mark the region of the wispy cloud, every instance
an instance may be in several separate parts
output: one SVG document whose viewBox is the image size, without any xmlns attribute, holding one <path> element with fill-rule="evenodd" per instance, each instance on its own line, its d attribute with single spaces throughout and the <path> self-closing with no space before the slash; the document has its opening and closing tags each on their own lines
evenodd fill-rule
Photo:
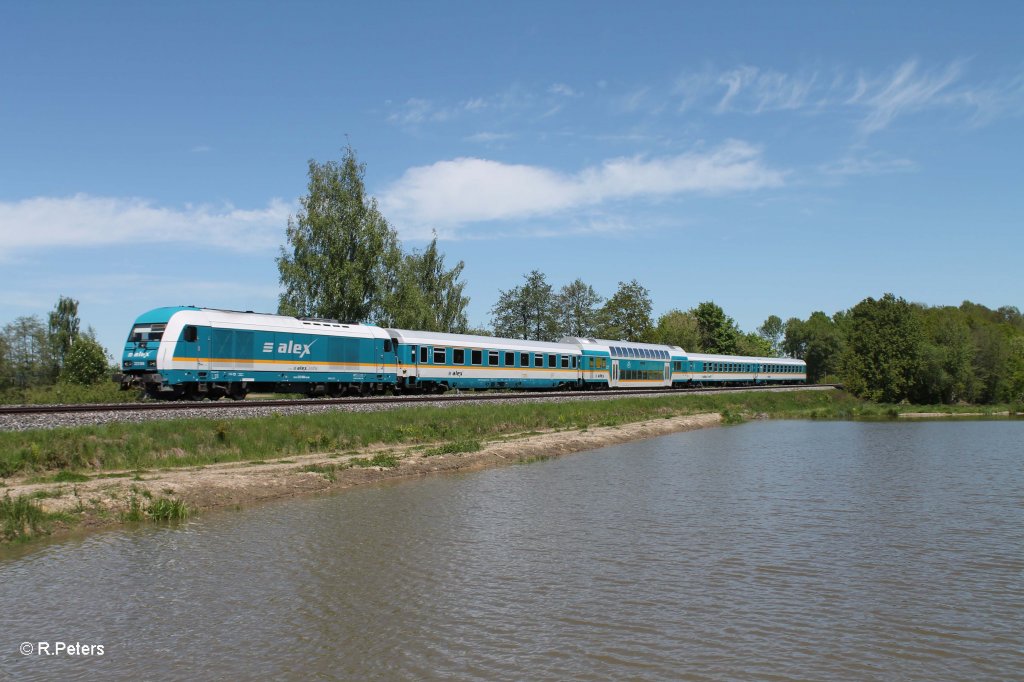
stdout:
<svg viewBox="0 0 1024 682">
<path fill-rule="evenodd" d="M 547 89 L 548 93 L 567 97 L 577 97 L 582 96 L 582 93 L 578 92 L 571 87 L 563 83 L 554 83 Z"/>
<path fill-rule="evenodd" d="M 468 136 L 465 139 L 466 141 L 485 144 L 490 144 L 499 142 L 510 139 L 513 136 L 509 133 L 503 133 L 486 131 L 482 131 Z"/>
<path fill-rule="evenodd" d="M 688 193 L 712 194 L 781 186 L 784 181 L 784 173 L 770 168 L 763 163 L 760 150 L 744 142 L 730 141 L 714 150 L 702 153 L 696 152 L 661 158 L 629 157 L 610 159 L 572 174 L 538 166 L 509 164 L 478 158 L 459 158 L 410 169 L 381 194 L 381 208 L 403 232 L 416 234 L 435 228 L 452 237 L 461 226 L 474 222 L 512 220 L 552 215 L 568 210 L 594 206 L 616 200 L 651 199 Z"/>
<path fill-rule="evenodd" d="M 748 65 L 725 69 L 709 67 L 681 74 L 674 83 L 671 94 L 677 99 L 676 110 L 683 112 L 704 110 L 719 114 L 736 113 L 750 115 L 782 111 L 798 111 L 809 113 L 846 110 L 853 112 L 861 132 L 868 135 L 884 130 L 900 117 L 927 110 L 946 109 L 967 112 L 973 124 L 987 122 L 1000 113 L 1019 112 L 1024 108 L 1024 77 L 1018 75 L 1001 82 L 967 82 L 967 62 L 959 59 L 944 66 L 929 68 L 922 66 L 918 60 L 907 60 L 894 68 L 876 73 L 833 70 L 790 73 Z"/>
<path fill-rule="evenodd" d="M 909 159 L 888 157 L 880 154 L 872 154 L 865 156 L 849 155 L 831 163 L 825 164 L 819 167 L 820 172 L 827 175 L 839 176 L 878 175 L 911 172 L 917 170 L 917 164 Z"/>
<path fill-rule="evenodd" d="M 295 207 L 278 199 L 271 200 L 265 208 L 240 209 L 230 205 L 215 206 L 207 205 L 172 208 L 159 206 L 148 200 L 136 198 L 99 197 L 83 194 L 67 197 L 36 197 L 13 202 L 0 202 L 0 255 L 19 250 L 46 247 L 94 246 L 125 243 L 196 242 L 238 251 L 256 251 L 280 245 L 289 214 L 295 211 Z"/>
</svg>

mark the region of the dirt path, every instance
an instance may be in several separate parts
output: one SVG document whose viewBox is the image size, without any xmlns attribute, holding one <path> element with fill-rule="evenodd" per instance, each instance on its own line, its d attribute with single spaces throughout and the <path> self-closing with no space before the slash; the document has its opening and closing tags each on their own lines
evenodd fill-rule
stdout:
<svg viewBox="0 0 1024 682">
<path fill-rule="evenodd" d="M 120 524 L 133 499 L 144 506 L 150 498 L 178 498 L 197 511 L 240 507 L 267 500 L 351 487 L 390 479 L 420 476 L 442 472 L 465 471 L 553 457 L 677 432 L 720 425 L 721 415 L 714 413 L 661 419 L 611 427 L 508 435 L 487 443 L 477 452 L 428 456 L 429 447 L 421 445 L 371 448 L 357 454 L 328 453 L 282 458 L 259 463 L 235 463 L 153 471 L 137 476 L 132 472 L 104 472 L 116 478 L 96 478 L 80 483 L 27 484 L 10 478 L 4 492 L 14 497 L 21 495 L 37 495 L 43 510 L 71 512 L 81 519 L 76 527 L 100 527 Z M 367 459 L 383 454 L 396 458 L 398 464 L 392 467 L 364 466 Z"/>
</svg>

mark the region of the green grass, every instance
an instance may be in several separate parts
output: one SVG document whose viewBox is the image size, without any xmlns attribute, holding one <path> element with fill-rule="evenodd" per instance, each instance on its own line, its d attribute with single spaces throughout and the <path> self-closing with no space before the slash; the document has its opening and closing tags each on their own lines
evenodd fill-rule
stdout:
<svg viewBox="0 0 1024 682">
<path fill-rule="evenodd" d="M 19 496 L 12 499 L 9 495 L 5 495 L 0 501 L 0 539 L 10 542 L 23 542 L 40 535 L 49 534 L 55 522 L 69 522 L 70 518 L 67 514 L 46 512 L 39 506 L 38 502 L 28 496 Z"/>
<path fill-rule="evenodd" d="M 398 466 L 400 461 L 398 457 L 389 453 L 382 453 L 370 458 L 354 458 L 350 460 L 350 464 L 355 467 L 375 467 L 392 468 Z"/>
<path fill-rule="evenodd" d="M 460 454 L 480 451 L 482 448 L 481 442 L 474 440 L 468 440 L 466 441 L 457 441 L 446 443 L 437 447 L 427 449 L 423 454 L 424 457 L 452 454 Z"/>
<path fill-rule="evenodd" d="M 85 386 L 60 383 L 48 386 L 22 389 L 10 389 L 0 392 L 0 404 L 74 404 L 140 402 L 140 392 L 136 390 L 121 391 L 118 384 L 108 380 L 104 380 L 95 384 Z"/>
<path fill-rule="evenodd" d="M 336 479 L 337 471 L 342 468 L 335 464 L 311 464 L 299 468 L 298 471 L 303 472 L 309 472 L 321 474 L 327 481 L 334 482 Z"/>
<path fill-rule="evenodd" d="M 161 497 L 152 500 L 144 511 L 146 515 L 150 520 L 159 522 L 170 521 L 186 521 L 190 514 L 190 509 L 182 500 L 174 498 Z"/>
<path fill-rule="evenodd" d="M 613 426 L 650 419 L 709 412 L 722 412 L 731 423 L 754 417 L 817 419 L 885 419 L 906 411 L 995 412 L 1008 406 L 895 406 L 866 403 L 839 391 L 802 391 L 779 393 L 734 393 L 715 395 L 677 395 L 578 402 L 462 405 L 445 408 L 415 407 L 396 412 L 330 413 L 283 415 L 233 420 L 192 419 L 40 430 L 0 432 L 0 477 L 55 470 L 134 471 L 180 467 L 195 467 L 224 462 L 265 462 L 295 463 L 290 457 L 314 453 L 361 451 L 370 446 L 424 445 L 438 450 L 495 439 L 505 434 Z M 392 455 L 356 461 L 355 466 L 394 466 L 398 462 Z"/>
</svg>

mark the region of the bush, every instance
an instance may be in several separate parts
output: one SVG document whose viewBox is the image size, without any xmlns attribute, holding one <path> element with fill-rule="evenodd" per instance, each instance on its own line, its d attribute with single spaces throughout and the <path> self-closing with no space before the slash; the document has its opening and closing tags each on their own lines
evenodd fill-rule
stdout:
<svg viewBox="0 0 1024 682">
<path fill-rule="evenodd" d="M 107 375 L 108 371 L 108 359 L 105 351 L 101 345 L 93 339 L 86 336 L 79 336 L 68 351 L 60 378 L 63 382 L 82 385 L 94 384 Z"/>
</svg>

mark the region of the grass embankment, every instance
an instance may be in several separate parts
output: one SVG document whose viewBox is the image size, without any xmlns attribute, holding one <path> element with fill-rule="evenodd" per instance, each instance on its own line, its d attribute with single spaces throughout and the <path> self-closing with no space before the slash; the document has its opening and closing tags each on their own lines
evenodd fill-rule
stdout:
<svg viewBox="0 0 1024 682">
<path fill-rule="evenodd" d="M 863 402 L 842 392 L 810 391 L 775 393 L 736 393 L 713 395 L 683 395 L 553 403 L 488 404 L 359 413 L 339 412 L 225 420 L 206 419 L 176 420 L 0 433 L 0 478 L 49 471 L 87 472 L 93 476 L 107 470 L 132 470 L 191 466 L 238 461 L 259 461 L 292 455 L 361 449 L 371 445 L 422 444 L 438 445 L 427 454 L 442 454 L 477 451 L 481 441 L 512 433 L 613 426 L 659 418 L 714 412 L 722 413 L 725 423 L 737 423 L 749 418 L 809 418 L 820 419 L 893 418 L 904 412 L 956 413 L 963 412 L 995 414 L 1001 407 L 881 405 Z M 52 482 L 73 482 L 82 478 L 58 478 Z"/>
<path fill-rule="evenodd" d="M 357 450 L 372 445 L 411 444 L 442 444 L 438 453 L 455 451 L 463 445 L 510 433 L 560 429 L 584 429 L 591 426 L 612 426 L 658 418 L 721 411 L 728 421 L 742 420 L 743 415 L 764 414 L 770 416 L 805 417 L 847 416 L 862 403 L 830 392 L 801 392 L 797 393 L 700 395 L 552 403 L 488 404 L 359 413 L 339 412 L 224 420 L 204 419 L 153 421 L 0 433 L 0 477 L 56 470 L 99 472 L 106 470 L 129 470 L 190 466 L 237 461 L 261 460 L 316 452 Z"/>
</svg>

